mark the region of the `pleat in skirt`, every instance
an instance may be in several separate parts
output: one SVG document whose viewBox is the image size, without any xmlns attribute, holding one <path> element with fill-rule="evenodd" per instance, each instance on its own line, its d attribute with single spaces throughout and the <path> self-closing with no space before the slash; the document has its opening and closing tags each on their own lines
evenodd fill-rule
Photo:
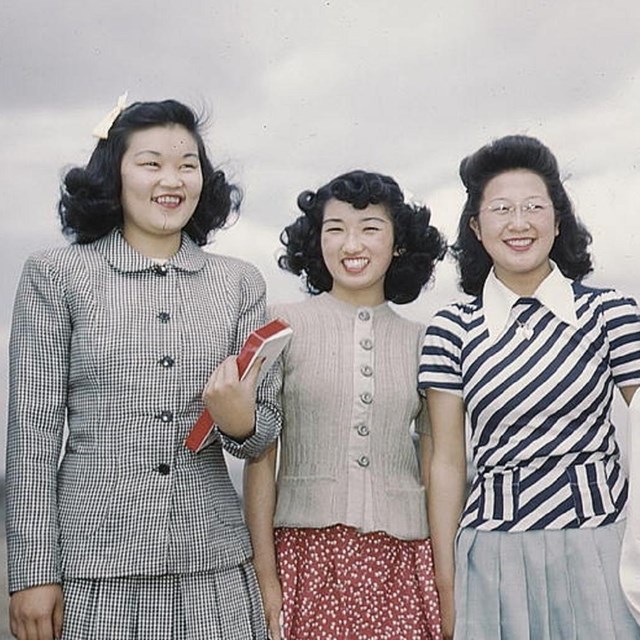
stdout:
<svg viewBox="0 0 640 640">
<path fill-rule="evenodd" d="M 455 640 L 640 640 L 640 631 L 625 604 L 619 582 L 618 569 L 624 522 L 595 528 L 529 531 L 513 533 L 477 530 L 470 528 L 461 528 L 457 540 L 455 593 L 456 613 Z"/>
<path fill-rule="evenodd" d="M 70 579 L 63 583 L 64 601 L 63 640 L 266 640 L 267 635 L 258 584 L 251 563 L 218 571 L 179 575 L 151 576 L 93 579 Z"/>
<path fill-rule="evenodd" d="M 278 528 L 275 532 L 278 568 L 283 594 L 284 635 L 287 640 L 437 640 L 442 639 L 438 598 L 435 583 L 430 540 L 403 541 L 380 532 L 362 534 L 354 528 L 338 525 L 326 528 Z"/>
</svg>

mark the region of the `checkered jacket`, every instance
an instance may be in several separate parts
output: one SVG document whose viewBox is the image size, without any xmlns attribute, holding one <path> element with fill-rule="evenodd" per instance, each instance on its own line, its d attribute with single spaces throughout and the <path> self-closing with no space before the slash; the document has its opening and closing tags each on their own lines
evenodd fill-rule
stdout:
<svg viewBox="0 0 640 640">
<path fill-rule="evenodd" d="M 179 252 L 165 265 L 158 265 L 130 248 L 117 229 L 97 242 L 41 252 L 27 259 L 17 293 L 10 345 L 10 391 L 6 474 L 7 488 L 7 536 L 10 591 L 69 578 L 188 573 L 237 565 L 250 557 L 251 550 L 238 499 L 228 476 L 222 448 L 241 458 L 258 455 L 277 436 L 282 422 L 273 375 L 259 387 L 255 434 L 240 444 L 219 434 L 213 444 L 197 455 L 184 448 L 183 441 L 202 409 L 201 393 L 210 374 L 227 355 L 237 353 L 249 332 L 265 321 L 265 284 L 255 267 L 238 260 L 204 253 L 185 234 Z M 68 437 L 60 465 L 65 419 L 68 426 Z"/>
</svg>

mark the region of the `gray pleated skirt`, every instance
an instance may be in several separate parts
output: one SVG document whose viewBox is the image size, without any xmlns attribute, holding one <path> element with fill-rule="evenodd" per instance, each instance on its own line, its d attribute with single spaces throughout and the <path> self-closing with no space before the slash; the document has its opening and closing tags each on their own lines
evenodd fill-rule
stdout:
<svg viewBox="0 0 640 640">
<path fill-rule="evenodd" d="M 266 640 L 267 636 L 259 589 L 252 565 L 248 564 L 220 571 L 180 575 L 150 576 L 98 579 L 71 579 L 64 582 L 64 601 L 63 640 Z"/>
<path fill-rule="evenodd" d="M 588 529 L 542 530 L 513 533 L 479 531 L 471 528 L 461 528 L 457 539 L 455 592 L 456 612 L 455 640 L 640 640 L 640 630 L 626 607 L 618 579 L 618 569 L 624 521 L 610 525 Z"/>
</svg>

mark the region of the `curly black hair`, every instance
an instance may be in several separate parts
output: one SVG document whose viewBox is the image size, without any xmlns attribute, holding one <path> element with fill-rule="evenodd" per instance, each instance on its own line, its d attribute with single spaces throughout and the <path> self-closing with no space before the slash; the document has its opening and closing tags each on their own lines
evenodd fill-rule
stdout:
<svg viewBox="0 0 640 640">
<path fill-rule="evenodd" d="M 457 261 L 461 287 L 466 294 L 480 295 L 487 277 L 492 267 L 492 260 L 470 227 L 470 221 L 478 216 L 485 187 L 492 178 L 504 172 L 517 169 L 529 170 L 539 175 L 545 184 L 554 209 L 559 230 L 549 256 L 558 266 L 564 276 L 574 280 L 581 280 L 593 270 L 589 247 L 592 237 L 582 222 L 575 215 L 572 204 L 561 180 L 556 159 L 548 147 L 535 138 L 523 135 L 509 135 L 493 141 L 461 161 L 459 173 L 467 192 L 467 198 L 459 221 L 457 238 L 451 249 Z"/>
<path fill-rule="evenodd" d="M 395 252 L 384 280 L 384 298 L 400 305 L 415 300 L 424 286 L 431 278 L 436 262 L 444 257 L 446 250 L 445 240 L 438 230 L 430 224 L 431 213 L 427 207 L 404 203 L 403 192 L 393 178 L 376 173 L 355 170 L 334 178 L 315 192 L 307 190 L 298 195 L 297 205 L 303 214 L 283 230 L 280 239 L 286 250 L 277 258 L 280 268 L 304 277 L 308 293 L 315 294 L 332 290 L 333 280 L 324 262 L 321 247 L 321 231 L 325 205 L 329 200 L 334 199 L 349 203 L 356 209 L 364 209 L 370 205 L 380 204 L 385 207 L 393 223 Z"/>
<path fill-rule="evenodd" d="M 206 244 L 210 232 L 223 226 L 231 213 L 238 210 L 243 195 L 237 186 L 228 183 L 223 171 L 215 169 L 208 157 L 201 132 L 202 120 L 191 108 L 175 100 L 166 100 L 155 102 L 135 102 L 121 112 L 110 129 L 107 138 L 99 140 L 86 167 L 72 167 L 62 179 L 61 192 L 58 208 L 63 233 L 74 242 L 82 244 L 94 241 L 123 224 L 123 213 L 121 203 L 121 162 L 126 151 L 131 134 L 137 131 L 157 126 L 181 125 L 193 136 L 197 144 L 203 179 L 202 191 L 196 210 L 183 230 L 200 246 Z"/>
</svg>

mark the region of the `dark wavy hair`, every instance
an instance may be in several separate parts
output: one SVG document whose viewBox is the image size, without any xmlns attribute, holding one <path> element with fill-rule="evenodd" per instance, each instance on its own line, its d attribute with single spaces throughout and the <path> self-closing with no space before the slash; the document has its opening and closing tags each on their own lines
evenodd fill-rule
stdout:
<svg viewBox="0 0 640 640">
<path fill-rule="evenodd" d="M 321 246 L 321 230 L 326 203 L 333 198 L 350 204 L 357 209 L 364 209 L 370 205 L 380 204 L 385 207 L 393 223 L 394 239 L 394 255 L 384 280 L 384 294 L 386 299 L 398 304 L 412 302 L 432 276 L 436 261 L 441 260 L 446 252 L 446 243 L 438 230 L 430 224 L 431 213 L 427 207 L 404 203 L 404 194 L 394 179 L 381 174 L 355 170 L 335 178 L 315 192 L 307 190 L 298 195 L 297 205 L 303 214 L 284 229 L 279 237 L 286 250 L 277 260 L 280 268 L 304 277 L 307 289 L 312 294 L 330 291 L 333 285 L 333 280 L 323 260 Z"/>
<path fill-rule="evenodd" d="M 157 102 L 137 102 L 130 105 L 117 117 L 109 131 L 107 139 L 99 139 L 86 167 L 72 167 L 62 179 L 61 192 L 58 208 L 63 233 L 75 243 L 86 243 L 96 240 L 123 224 L 123 213 L 121 203 L 121 163 L 128 146 L 129 138 L 134 132 L 157 126 L 181 125 L 194 137 L 197 144 L 203 179 L 202 191 L 195 212 L 183 230 L 199 245 L 205 245 L 210 232 L 225 225 L 230 213 L 238 210 L 242 196 L 240 189 L 228 183 L 223 171 L 215 169 L 208 157 L 201 133 L 203 121 L 191 108 L 175 100 L 165 100 Z"/>
<path fill-rule="evenodd" d="M 561 180 L 556 159 L 548 147 L 535 138 L 522 135 L 509 135 L 489 143 L 461 161 L 459 173 L 467 192 L 467 198 L 459 222 L 457 239 L 451 250 L 458 263 L 461 288 L 469 295 L 480 295 L 492 265 L 492 260 L 470 227 L 470 220 L 478 216 L 485 187 L 490 180 L 503 172 L 518 169 L 529 170 L 539 175 L 545 184 L 554 209 L 559 230 L 550 253 L 550 259 L 554 261 L 565 276 L 574 280 L 580 280 L 592 271 L 592 262 L 588 248 L 592 239 L 587 229 L 576 216 L 571 202 Z"/>
</svg>

